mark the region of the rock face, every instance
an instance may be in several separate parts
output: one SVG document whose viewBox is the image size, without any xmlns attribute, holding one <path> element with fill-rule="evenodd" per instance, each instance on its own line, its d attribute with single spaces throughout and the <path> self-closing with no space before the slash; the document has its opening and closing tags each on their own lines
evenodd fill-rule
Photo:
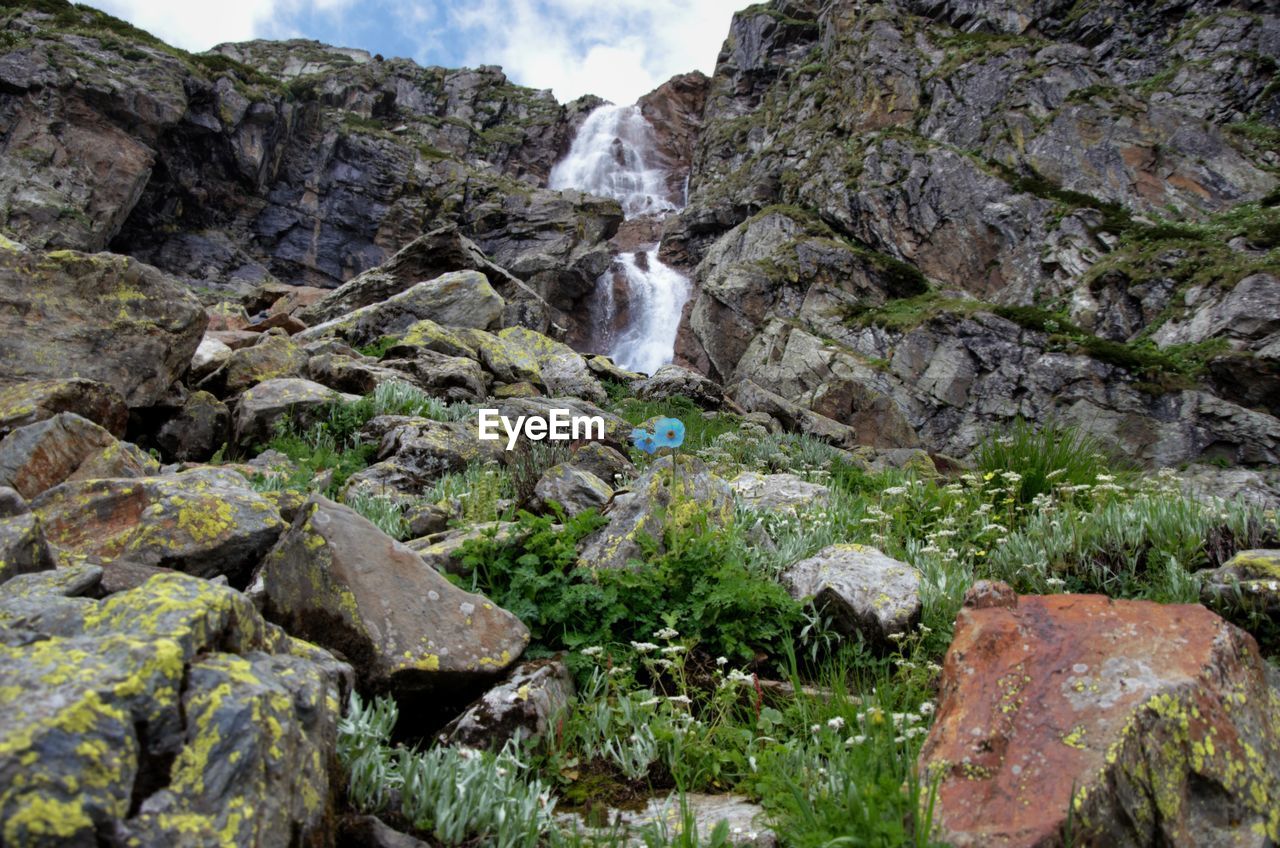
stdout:
<svg viewBox="0 0 1280 848">
<path fill-rule="evenodd" d="M 362 686 L 378 691 L 409 692 L 470 685 L 499 676 L 517 660 L 529 639 L 528 631 L 520 621 L 481 596 L 461 591 L 424 563 L 413 551 L 390 538 L 354 511 L 315 496 L 301 510 L 292 527 L 264 563 L 262 573 L 268 617 L 281 623 L 288 631 L 342 653 L 357 670 Z"/>
<path fill-rule="evenodd" d="M 918 621 L 921 613 L 920 574 L 912 567 L 889 557 L 876 549 L 856 544 L 841 544 L 826 548 L 813 557 L 794 563 L 782 576 L 783 582 L 796 600 L 809 599 L 817 610 L 832 617 L 832 627 L 848 638 L 860 638 L 879 648 L 889 647 L 892 639 L 907 634 Z"/>
<path fill-rule="evenodd" d="M 0 247 L 0 383 L 71 377 L 99 381 L 116 389 L 131 408 L 153 406 L 186 370 L 201 339 L 207 319 L 195 298 L 170 276 L 135 260 L 119 256 L 61 251 L 44 253 Z"/>
<path fill-rule="evenodd" d="M 944 666 L 938 715 L 921 755 L 921 767 L 940 777 L 936 812 L 940 839 L 956 846 L 1025 846 L 1058 844 L 1068 823 L 1076 840 L 1116 846 L 1161 844 L 1181 846 L 1261 844 L 1280 838 L 1280 809 L 1272 802 L 1280 788 L 1280 693 L 1252 638 L 1201 607 L 1112 600 L 1101 596 L 1016 596 L 1006 588 L 986 603 L 962 609 Z"/>
<path fill-rule="evenodd" d="M 102 571 L 79 566 L 9 580 L 0 607 L 0 691 L 23 693 L 21 698 L 6 698 L 6 716 L 0 730 L 0 816 L 5 844 L 40 846 L 94 844 L 104 832 L 138 845 L 221 844 L 250 845 L 323 844 L 332 838 L 332 795 L 328 762 L 335 748 L 340 705 L 350 685 L 350 669 L 312 646 L 294 640 L 264 622 L 245 597 L 231 589 L 184 575 L 156 576 L 141 587 L 98 602 L 79 596 L 93 589 Z M 24 616 L 23 609 L 62 609 L 59 616 Z"/>
</svg>

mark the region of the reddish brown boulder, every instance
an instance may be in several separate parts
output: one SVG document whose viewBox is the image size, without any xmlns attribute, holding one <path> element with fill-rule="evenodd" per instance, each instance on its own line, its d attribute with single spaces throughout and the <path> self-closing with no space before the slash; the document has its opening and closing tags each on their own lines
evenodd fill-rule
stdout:
<svg viewBox="0 0 1280 848">
<path fill-rule="evenodd" d="M 1100 595 L 1019 596 L 1016 604 L 962 608 L 944 667 L 939 714 L 921 755 L 922 770 L 939 779 L 935 815 L 939 839 L 960 848 L 968 846 L 1171 846 L 1268 845 L 1280 840 L 1280 690 L 1251 637 L 1201 606 L 1112 600 Z"/>
</svg>

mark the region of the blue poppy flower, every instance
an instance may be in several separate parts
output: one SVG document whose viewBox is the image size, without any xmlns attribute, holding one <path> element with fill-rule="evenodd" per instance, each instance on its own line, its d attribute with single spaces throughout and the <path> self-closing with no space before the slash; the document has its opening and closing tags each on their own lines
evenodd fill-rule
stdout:
<svg viewBox="0 0 1280 848">
<path fill-rule="evenodd" d="M 654 424 L 654 434 L 656 439 L 661 447 L 679 448 L 683 443 L 685 435 L 685 427 L 682 421 L 676 418 L 661 418 Z"/>
<path fill-rule="evenodd" d="M 631 439 L 634 445 L 641 450 L 650 455 L 656 452 L 660 448 L 653 434 L 641 428 L 634 428 L 631 434 Z"/>
</svg>

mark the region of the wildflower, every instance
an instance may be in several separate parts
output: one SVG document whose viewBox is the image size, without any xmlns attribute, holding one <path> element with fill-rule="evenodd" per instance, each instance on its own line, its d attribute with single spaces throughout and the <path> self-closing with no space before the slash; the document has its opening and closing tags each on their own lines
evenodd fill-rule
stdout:
<svg viewBox="0 0 1280 848">
<path fill-rule="evenodd" d="M 643 707 L 647 707 L 654 706 L 661 701 L 660 697 L 655 696 L 648 699 L 639 703 L 639 706 Z"/>
<path fill-rule="evenodd" d="M 752 772 L 757 772 L 757 762 L 756 757 L 752 755 L 748 757 L 748 763 L 750 768 Z"/>
<path fill-rule="evenodd" d="M 903 735 L 899 735 L 895 737 L 894 742 L 900 744 L 906 742 L 907 737 Z"/>
<path fill-rule="evenodd" d="M 729 661 L 727 657 L 721 656 L 716 658 L 716 662 L 717 666 L 722 667 L 726 665 Z"/>
<path fill-rule="evenodd" d="M 1010 483 L 1016 483 L 1022 481 L 1022 475 L 1013 471 L 1006 471 L 1001 474 L 1002 477 Z"/>
<path fill-rule="evenodd" d="M 904 486 L 894 486 L 896 487 L 891 487 L 884 490 L 884 495 L 895 496 L 899 496 L 904 494 L 909 490 Z"/>
<path fill-rule="evenodd" d="M 670 640 L 675 638 L 680 634 L 674 628 L 666 627 L 655 633 L 655 637 L 664 640 Z"/>
<path fill-rule="evenodd" d="M 1046 480 L 1052 480 L 1060 476 L 1066 472 L 1066 468 L 1059 468 L 1049 472 L 1046 476 Z"/>
<path fill-rule="evenodd" d="M 845 746 L 850 747 L 863 744 L 867 738 L 865 735 L 855 735 L 845 740 Z"/>
<path fill-rule="evenodd" d="M 677 703 L 687 705 L 692 704 L 691 698 L 686 695 L 681 694 L 681 695 L 668 696 L 667 700 L 672 703 Z"/>
<path fill-rule="evenodd" d="M 580 653 L 585 656 L 592 657 L 600 655 L 603 651 L 603 648 L 599 646 L 591 646 L 581 650 Z"/>
<path fill-rule="evenodd" d="M 933 701 L 925 701 L 919 706 L 919 710 L 922 715 L 930 715 L 934 713 L 936 706 Z"/>
<path fill-rule="evenodd" d="M 659 646 L 655 644 L 647 642 L 639 642 L 631 641 L 631 647 L 639 653 L 649 653 L 653 651 L 658 650 Z"/>
<path fill-rule="evenodd" d="M 1048 586 L 1055 589 L 1063 587 L 1065 584 L 1065 579 L 1054 577 L 1050 577 L 1045 581 Z"/>
<path fill-rule="evenodd" d="M 845 725 L 844 717 L 836 716 L 827 721 L 828 727 L 837 731 L 841 730 Z"/>
<path fill-rule="evenodd" d="M 686 651 L 687 647 L 680 645 L 671 645 L 661 649 L 661 653 L 669 655 L 677 655 Z"/>
<path fill-rule="evenodd" d="M 822 724 L 813 724 L 810 729 L 812 734 L 816 736 L 819 735 L 822 729 Z"/>
</svg>

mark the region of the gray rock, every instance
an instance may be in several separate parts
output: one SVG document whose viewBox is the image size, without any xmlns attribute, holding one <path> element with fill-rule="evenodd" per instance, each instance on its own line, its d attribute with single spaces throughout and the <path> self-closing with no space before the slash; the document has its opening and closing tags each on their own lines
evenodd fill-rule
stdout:
<svg viewBox="0 0 1280 848">
<path fill-rule="evenodd" d="M 176 280 L 153 267 L 123 256 L 62 251 L 46 254 L 0 249 L 0 385 L 47 379 L 82 378 L 104 383 L 118 391 L 130 408 L 150 406 L 158 402 L 188 367 L 208 321 L 196 298 Z"/>
<path fill-rule="evenodd" d="M 516 661 L 530 638 L 521 621 L 479 595 L 463 592 L 425 564 L 415 552 L 387 536 L 356 512 L 320 497 L 313 497 L 262 566 L 266 615 L 300 638 L 338 650 L 355 665 L 362 686 L 390 692 L 443 691 L 495 679 Z"/>
<path fill-rule="evenodd" d="M 1280 621 L 1280 550 L 1247 550 L 1239 552 L 1220 567 L 1199 573 L 1201 599 L 1204 604 L 1235 623 L 1247 629 L 1255 626 L 1260 620 Z"/>
<path fill-rule="evenodd" d="M 830 490 L 824 486 L 807 482 L 801 477 L 791 474 L 771 474 L 763 475 L 753 472 L 745 472 L 729 482 L 736 496 L 745 504 L 753 509 L 771 512 L 787 512 L 794 514 L 805 509 L 826 504 L 830 496 Z"/>
<path fill-rule="evenodd" d="M 317 420 L 333 402 L 346 399 L 354 399 L 314 382 L 298 378 L 278 378 L 264 381 L 244 392 L 236 402 L 233 430 L 234 442 L 245 448 L 265 444 L 272 436 L 277 422 L 290 419 L 302 426 Z"/>
<path fill-rule="evenodd" d="M 0 518 L 0 584 L 18 575 L 50 570 L 56 567 L 56 563 L 36 517 L 29 514 Z"/>
<path fill-rule="evenodd" d="M 55 379 L 21 383 L 0 389 L 0 437 L 16 428 L 47 419 L 64 412 L 74 413 L 99 425 L 119 439 L 125 435 L 129 412 L 123 397 L 117 389 L 104 383 L 82 379 Z"/>
<path fill-rule="evenodd" d="M 4 486 L 0 486 L 0 518 L 7 518 L 24 514 L 30 510 L 25 498 L 14 489 Z"/>
<path fill-rule="evenodd" d="M 688 398 L 703 409 L 712 410 L 719 409 L 723 402 L 723 390 L 717 383 L 694 371 L 674 364 L 670 364 L 661 367 L 650 376 L 638 382 L 634 387 L 636 396 L 648 400 L 663 400 L 676 397 Z"/>
<path fill-rule="evenodd" d="M 441 730 L 437 739 L 443 744 L 494 750 L 501 749 L 508 740 L 527 740 L 542 737 L 574 700 L 576 692 L 572 677 L 562 662 L 555 660 L 540 660 L 517 665 L 505 680 L 488 691 Z"/>
<path fill-rule="evenodd" d="M 732 490 L 727 483 L 713 473 L 701 460 L 691 456 L 660 457 L 632 484 L 629 491 L 615 495 L 612 508 L 608 512 L 609 523 L 584 540 L 579 560 L 583 565 L 594 568 L 621 568 L 641 558 L 642 550 L 636 537 L 646 533 L 661 545 L 664 516 L 675 501 L 694 503 L 705 509 L 712 524 L 725 522 L 731 518 L 733 510 Z"/>
<path fill-rule="evenodd" d="M 594 474 L 571 464 L 559 464 L 548 469 L 535 485 L 535 496 L 544 509 L 549 509 L 552 502 L 558 504 L 569 517 L 589 509 L 602 509 L 613 496 L 613 489 Z"/>
<path fill-rule="evenodd" d="M 207 392 L 199 391 L 192 393 L 180 409 L 162 424 L 156 435 L 156 444 L 167 459 L 174 462 L 199 462 L 208 460 L 229 441 L 231 433 L 231 415 L 227 406 Z"/>
<path fill-rule="evenodd" d="M 633 477 L 636 470 L 628 458 L 614 448 L 599 442 L 588 442 L 575 450 L 570 461 L 572 466 L 595 475 L 607 485 L 616 488 L 624 481 Z"/>
<path fill-rule="evenodd" d="M 848 638 L 860 637 L 878 648 L 890 647 L 892 637 L 906 635 L 919 620 L 921 612 L 920 574 L 911 566 L 893 559 L 873 548 L 856 544 L 838 544 L 824 549 L 815 556 L 792 564 L 782 576 L 783 582 L 796 600 L 809 599 L 817 609 L 833 617 L 833 627 Z"/>
<path fill-rule="evenodd" d="M 584 827 L 580 819 L 572 814 L 561 814 L 558 819 L 564 829 L 616 839 L 619 831 L 623 834 L 622 845 L 641 846 L 651 844 L 654 838 L 666 841 L 691 837 L 681 836 L 683 818 L 682 799 L 693 819 L 699 845 L 710 841 L 713 832 L 723 821 L 727 826 L 727 845 L 772 848 L 778 844 L 776 834 L 766 826 L 764 809 L 741 796 L 686 793 L 682 796 L 676 793 L 665 798 L 652 798 L 642 810 L 609 810 L 608 826 L 600 828 Z"/>
</svg>

